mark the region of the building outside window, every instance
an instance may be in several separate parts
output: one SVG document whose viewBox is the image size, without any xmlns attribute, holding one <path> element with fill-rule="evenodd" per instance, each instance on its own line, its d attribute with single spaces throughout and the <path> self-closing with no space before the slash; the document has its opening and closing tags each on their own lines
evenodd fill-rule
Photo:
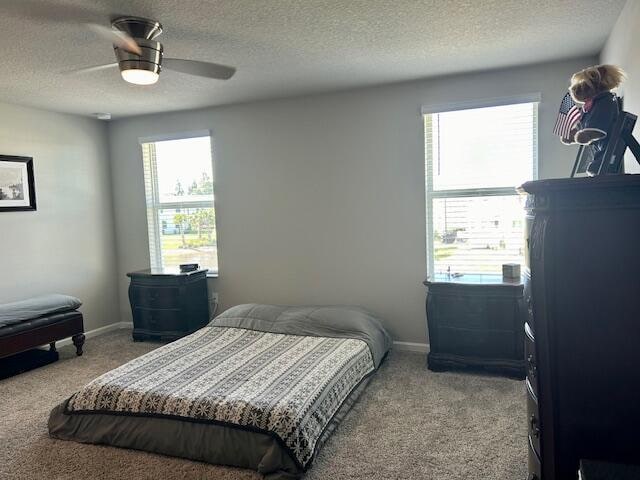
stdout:
<svg viewBox="0 0 640 480">
<path fill-rule="evenodd" d="M 537 178 L 537 119 L 538 101 L 528 101 L 480 108 L 444 109 L 432 112 L 424 110 L 427 232 L 427 266 L 430 277 L 442 274 L 499 274 L 503 263 L 524 263 L 524 198 L 516 193 L 515 188 L 526 181 Z"/>
<path fill-rule="evenodd" d="M 211 273 L 218 273 L 218 262 L 214 199 L 214 181 L 211 137 L 207 134 L 197 136 L 156 141 L 141 142 L 143 158 L 151 266 L 155 268 L 172 268 L 184 263 L 197 263 L 203 268 L 208 268 Z"/>
</svg>

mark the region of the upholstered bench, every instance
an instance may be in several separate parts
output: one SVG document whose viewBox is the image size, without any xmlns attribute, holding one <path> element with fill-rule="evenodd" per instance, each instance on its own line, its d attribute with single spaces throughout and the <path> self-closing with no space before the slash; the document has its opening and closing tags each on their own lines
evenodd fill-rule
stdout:
<svg viewBox="0 0 640 480">
<path fill-rule="evenodd" d="M 64 295 L 53 294 L 36 297 L 27 300 L 5 304 L 0 304 L 0 359 L 10 357 L 20 363 L 24 359 L 18 358 L 21 354 L 27 362 L 32 361 L 31 357 L 27 357 L 25 352 L 29 351 L 43 345 L 49 344 L 49 350 L 46 355 L 40 353 L 41 364 L 50 363 L 58 359 L 55 342 L 66 338 L 71 337 L 78 356 L 82 355 L 82 349 L 85 339 L 82 313 L 77 310 L 82 304 L 77 298 Z M 20 365 L 14 366 L 19 369 Z"/>
</svg>

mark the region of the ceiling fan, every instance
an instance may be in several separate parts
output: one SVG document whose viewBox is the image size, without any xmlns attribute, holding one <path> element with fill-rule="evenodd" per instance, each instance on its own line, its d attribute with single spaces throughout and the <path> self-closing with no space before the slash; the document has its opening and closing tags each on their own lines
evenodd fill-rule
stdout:
<svg viewBox="0 0 640 480">
<path fill-rule="evenodd" d="M 208 62 L 164 57 L 163 46 L 156 38 L 163 33 L 163 26 L 157 21 L 142 17 L 130 16 L 111 16 L 111 26 L 106 26 L 103 22 L 107 16 L 104 11 L 91 2 L 83 6 L 76 6 L 63 2 L 54 2 L 39 0 L 0 0 L 0 13 L 30 18 L 38 21 L 81 24 L 88 27 L 96 34 L 113 44 L 116 59 L 115 63 L 79 69 L 68 73 L 76 73 L 97 71 L 118 67 L 124 80 L 130 83 L 142 85 L 150 85 L 157 82 L 161 71 L 165 69 L 208 78 L 225 80 L 231 78 L 237 70 L 233 67 Z"/>
<path fill-rule="evenodd" d="M 166 69 L 203 77 L 226 80 L 232 77 L 236 71 L 234 67 L 208 62 L 164 57 L 163 46 L 156 38 L 162 33 L 163 27 L 158 21 L 132 16 L 124 16 L 113 19 L 110 27 L 95 23 L 87 24 L 95 33 L 108 40 L 113 44 L 117 62 L 75 70 L 74 73 L 91 72 L 115 67 L 119 67 L 122 78 L 129 83 L 140 85 L 150 85 L 156 83 L 162 70 Z"/>
</svg>

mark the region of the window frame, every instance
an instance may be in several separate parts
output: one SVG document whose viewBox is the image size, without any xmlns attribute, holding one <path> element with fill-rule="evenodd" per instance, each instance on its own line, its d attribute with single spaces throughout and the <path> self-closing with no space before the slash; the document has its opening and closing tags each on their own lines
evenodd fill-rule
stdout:
<svg viewBox="0 0 640 480">
<path fill-rule="evenodd" d="M 204 208 L 212 208 L 216 213 L 215 176 L 215 164 L 213 134 L 211 130 L 194 131 L 168 134 L 146 137 L 142 137 L 138 139 L 139 146 L 142 159 L 145 197 L 145 204 L 147 215 L 147 223 L 150 266 L 154 268 L 164 268 L 162 260 L 162 242 L 160 235 L 159 211 L 163 209 Z M 161 202 L 160 198 L 156 156 L 155 151 L 155 143 L 159 142 L 177 140 L 185 140 L 204 137 L 209 137 L 213 190 L 213 201 L 171 202 Z M 145 159 L 145 144 L 152 144 L 153 160 L 149 160 L 149 171 Z M 219 277 L 219 262 L 216 269 L 208 268 L 207 277 Z M 218 230 L 216 214 L 215 228 L 216 238 Z M 147 182 L 150 182 L 150 193 L 147 188 Z M 154 223 L 149 222 L 150 215 Z"/>
<path fill-rule="evenodd" d="M 474 101 L 468 101 L 426 106 L 422 106 L 420 118 L 422 122 L 425 169 L 426 243 L 427 278 L 435 276 L 435 264 L 433 214 L 433 207 L 434 199 L 447 198 L 506 196 L 515 196 L 519 195 L 515 187 L 490 187 L 459 189 L 434 189 L 433 166 L 433 156 L 428 151 L 427 145 L 428 141 L 425 129 L 425 116 L 455 111 L 529 103 L 533 104 L 533 120 L 534 124 L 533 141 L 533 151 L 532 180 L 538 180 L 538 159 L 539 145 L 538 145 L 540 93 L 530 93 L 521 95 Z"/>
</svg>

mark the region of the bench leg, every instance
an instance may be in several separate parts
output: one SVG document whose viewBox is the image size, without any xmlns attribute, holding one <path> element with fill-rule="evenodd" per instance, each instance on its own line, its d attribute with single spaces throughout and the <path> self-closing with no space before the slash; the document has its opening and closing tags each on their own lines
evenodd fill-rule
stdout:
<svg viewBox="0 0 640 480">
<path fill-rule="evenodd" d="M 81 334 L 74 335 L 72 338 L 73 343 L 76 348 L 76 352 L 77 356 L 81 356 L 83 353 L 83 346 L 85 339 L 85 335 L 81 333 Z"/>
</svg>

